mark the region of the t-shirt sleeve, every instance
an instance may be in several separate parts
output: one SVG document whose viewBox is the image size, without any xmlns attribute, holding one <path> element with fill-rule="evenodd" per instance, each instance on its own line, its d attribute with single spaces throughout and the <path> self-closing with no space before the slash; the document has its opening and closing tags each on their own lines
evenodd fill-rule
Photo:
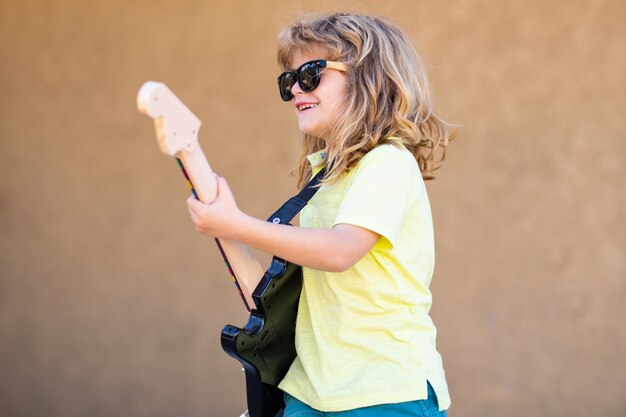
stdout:
<svg viewBox="0 0 626 417">
<path fill-rule="evenodd" d="M 385 145 L 370 151 L 356 166 L 356 170 L 339 209 L 333 225 L 340 224 L 350 224 L 365 228 L 379 234 L 395 245 L 398 232 L 403 222 L 413 181 L 412 176 L 419 175 L 415 159 L 408 151 L 399 149 L 392 145 Z"/>
</svg>

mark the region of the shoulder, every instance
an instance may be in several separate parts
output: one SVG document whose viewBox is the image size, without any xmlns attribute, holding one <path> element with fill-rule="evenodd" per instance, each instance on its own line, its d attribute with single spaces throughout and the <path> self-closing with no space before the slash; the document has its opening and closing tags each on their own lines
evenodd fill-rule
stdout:
<svg viewBox="0 0 626 417">
<path fill-rule="evenodd" d="M 383 144 L 378 146 L 366 154 L 356 166 L 357 171 L 370 167 L 378 170 L 382 170 L 391 173 L 396 173 L 403 172 L 409 175 L 416 175 L 420 171 L 414 156 L 405 147 L 400 144 Z"/>
</svg>

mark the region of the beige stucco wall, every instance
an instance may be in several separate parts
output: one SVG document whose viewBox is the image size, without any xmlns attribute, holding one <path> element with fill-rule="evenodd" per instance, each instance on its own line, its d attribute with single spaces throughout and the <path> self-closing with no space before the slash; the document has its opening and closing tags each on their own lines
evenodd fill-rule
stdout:
<svg viewBox="0 0 626 417">
<path fill-rule="evenodd" d="M 66 1 L 0 0 L 0 416 L 237 416 L 244 408 L 243 376 L 238 365 L 221 351 L 218 334 L 225 323 L 243 324 L 246 316 L 211 240 L 196 235 L 185 211 L 188 192 L 173 161 L 159 152 L 150 120 L 136 111 L 135 95 L 143 81 L 165 81 L 202 119 L 201 142 L 215 170 L 228 179 L 243 209 L 262 218 L 296 190 L 288 172 L 297 153 L 299 139 L 291 111 L 276 97 L 275 34 L 299 11 L 350 10 L 387 16 L 406 30 L 430 66 L 433 89 L 440 114 L 462 125 L 461 139 L 450 147 L 446 165 L 429 188 L 436 225 L 438 262 L 432 287 L 435 301 L 432 312 L 453 398 L 452 416 L 626 416 L 626 304 L 624 160 L 626 152 L 626 25 L 626 4 L 623 0 L 553 1 L 286 1 Z"/>
</svg>

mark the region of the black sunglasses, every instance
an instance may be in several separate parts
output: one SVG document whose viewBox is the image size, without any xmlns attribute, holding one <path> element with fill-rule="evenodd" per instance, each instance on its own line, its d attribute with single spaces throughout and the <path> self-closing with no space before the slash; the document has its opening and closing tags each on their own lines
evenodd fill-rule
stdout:
<svg viewBox="0 0 626 417">
<path fill-rule="evenodd" d="M 319 85 L 321 72 L 324 68 L 328 68 L 346 72 L 347 70 L 346 64 L 338 62 L 322 60 L 315 60 L 306 62 L 296 69 L 283 72 L 278 78 L 279 92 L 283 101 L 290 101 L 293 97 L 291 90 L 297 81 L 302 91 L 307 92 L 311 92 Z"/>
</svg>

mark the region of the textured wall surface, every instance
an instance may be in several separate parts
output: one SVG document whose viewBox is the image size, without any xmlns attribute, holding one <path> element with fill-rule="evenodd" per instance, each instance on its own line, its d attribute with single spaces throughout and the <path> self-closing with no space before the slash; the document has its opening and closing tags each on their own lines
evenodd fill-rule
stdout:
<svg viewBox="0 0 626 417">
<path fill-rule="evenodd" d="M 347 10 L 386 16 L 406 30 L 429 65 L 436 106 L 444 118 L 462 124 L 460 140 L 453 144 L 437 180 L 428 184 L 436 226 L 437 258 L 432 315 L 439 330 L 438 346 L 444 359 L 453 402 L 449 415 L 469 417 L 626 416 L 626 301 L 624 160 L 626 153 L 626 2 L 619 0 L 557 1 L 506 1 L 486 0 L 374 2 L 211 1 L 0 1 L 0 416 L 189 416 L 236 416 L 245 409 L 243 376 L 237 363 L 220 351 L 219 334 L 224 323 L 243 324 L 247 318 L 212 241 L 195 234 L 185 208 L 188 191 L 173 161 L 158 151 L 151 120 L 136 111 L 135 96 L 144 80 L 165 81 L 202 120 L 201 142 L 215 170 L 228 179 L 242 209 L 262 218 L 295 191 L 295 180 L 288 175 L 298 151 L 299 137 L 291 110 L 278 99 L 276 88 L 275 38 L 280 28 L 300 12 Z"/>
</svg>

